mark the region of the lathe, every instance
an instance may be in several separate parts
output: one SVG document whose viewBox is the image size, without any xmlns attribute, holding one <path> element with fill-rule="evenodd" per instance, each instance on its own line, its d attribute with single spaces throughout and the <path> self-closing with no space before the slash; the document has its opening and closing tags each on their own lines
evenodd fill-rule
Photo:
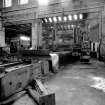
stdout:
<svg viewBox="0 0 105 105">
<path fill-rule="evenodd" d="M 35 61 L 37 62 L 31 63 L 20 62 L 12 63 L 8 64 L 0 65 L 0 105 L 4 105 L 14 101 L 18 99 L 17 98 L 21 97 L 22 94 L 26 94 L 26 93 L 30 95 L 35 101 L 39 105 L 55 105 L 55 94 L 53 93 L 49 93 L 44 87 L 40 80 L 38 80 L 38 77 L 42 75 L 41 66 L 41 62 L 39 61 Z M 19 93 L 20 92 L 22 93 Z"/>
<path fill-rule="evenodd" d="M 33 63 L 35 64 L 31 64 L 20 62 L 21 63 L 17 62 L 19 63 L 13 63 L 4 65 L 0 65 L 0 72 L 1 70 L 0 77 L 0 100 L 3 100 L 8 97 L 22 90 L 27 87 L 27 86 L 32 80 L 33 79 L 37 78 L 35 77 L 41 75 L 41 66 L 39 62 Z"/>
</svg>

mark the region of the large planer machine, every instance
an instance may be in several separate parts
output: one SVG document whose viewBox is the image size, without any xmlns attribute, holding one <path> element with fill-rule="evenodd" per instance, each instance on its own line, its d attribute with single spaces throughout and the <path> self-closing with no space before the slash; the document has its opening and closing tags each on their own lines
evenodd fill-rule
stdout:
<svg viewBox="0 0 105 105">
<path fill-rule="evenodd" d="M 54 101 L 55 97 L 54 94 L 44 94 L 44 98 L 43 95 L 43 94 L 38 91 L 43 89 L 40 87 L 44 87 L 42 83 L 41 85 L 41 82 L 38 82 L 36 78 L 37 73 L 41 68 L 41 66 L 39 62 L 33 63 L 15 62 L 17 63 L 12 63 L 8 64 L 0 65 L 0 100 L 1 104 L 5 99 L 7 99 L 13 95 L 26 89 L 30 86 L 31 86 L 33 90 L 34 89 L 34 92 L 35 90 L 37 94 L 40 94 L 40 97 L 38 95 L 34 94 L 32 95 L 36 96 L 36 100 L 38 96 L 40 99 L 39 99 L 38 103 L 41 105 L 43 104 L 40 104 L 42 103 L 40 102 L 44 103 L 44 105 L 49 105 L 45 100 L 47 100 L 48 103 L 48 100 L 51 102 L 53 96 L 53 104 L 50 103 L 50 105 L 53 105 L 55 104 Z M 35 88 L 36 86 L 39 88 Z M 31 93 L 33 93 L 32 91 L 31 89 Z M 49 98 L 50 95 L 50 99 L 47 98 Z M 30 93 L 30 88 L 29 91 Z M 39 101 L 41 100 L 41 102 Z"/>
</svg>

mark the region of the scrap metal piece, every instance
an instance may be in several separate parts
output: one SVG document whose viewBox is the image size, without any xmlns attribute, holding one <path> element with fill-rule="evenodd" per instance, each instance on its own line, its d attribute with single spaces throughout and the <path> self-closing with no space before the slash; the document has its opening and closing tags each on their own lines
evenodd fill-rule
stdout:
<svg viewBox="0 0 105 105">
<path fill-rule="evenodd" d="M 55 105 L 56 104 L 55 101 L 55 94 L 53 93 L 49 93 L 43 85 L 40 80 L 33 80 L 33 84 L 32 88 L 34 89 L 28 88 L 28 92 L 37 103 L 39 105 Z"/>
<path fill-rule="evenodd" d="M 32 89 L 27 90 L 29 91 L 29 93 L 32 97 L 37 103 L 39 105 L 55 105 L 55 94 L 54 93 L 45 95 L 41 95 L 36 91 Z"/>
</svg>

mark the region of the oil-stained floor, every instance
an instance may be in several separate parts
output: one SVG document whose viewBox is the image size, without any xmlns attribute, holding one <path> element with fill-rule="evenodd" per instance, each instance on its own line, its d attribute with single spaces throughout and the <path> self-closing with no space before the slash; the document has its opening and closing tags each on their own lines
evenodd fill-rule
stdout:
<svg viewBox="0 0 105 105">
<path fill-rule="evenodd" d="M 82 64 L 79 62 L 74 64 L 70 64 L 67 66 L 61 69 L 60 72 L 55 75 L 49 80 L 45 83 L 46 88 L 48 88 L 52 91 L 55 92 L 56 98 L 56 105 L 105 105 L 105 64 L 102 62 L 97 61 L 93 60 L 92 59 L 90 64 Z"/>
</svg>

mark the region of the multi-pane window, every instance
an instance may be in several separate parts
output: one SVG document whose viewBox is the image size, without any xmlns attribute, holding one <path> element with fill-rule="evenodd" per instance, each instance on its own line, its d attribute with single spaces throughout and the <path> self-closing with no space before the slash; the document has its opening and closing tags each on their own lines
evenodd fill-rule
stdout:
<svg viewBox="0 0 105 105">
<path fill-rule="evenodd" d="M 12 5 L 12 0 L 3 0 L 3 7 L 11 7 Z"/>
<path fill-rule="evenodd" d="M 29 0 L 18 0 L 18 4 L 22 5 L 27 4 L 28 4 Z"/>
</svg>

